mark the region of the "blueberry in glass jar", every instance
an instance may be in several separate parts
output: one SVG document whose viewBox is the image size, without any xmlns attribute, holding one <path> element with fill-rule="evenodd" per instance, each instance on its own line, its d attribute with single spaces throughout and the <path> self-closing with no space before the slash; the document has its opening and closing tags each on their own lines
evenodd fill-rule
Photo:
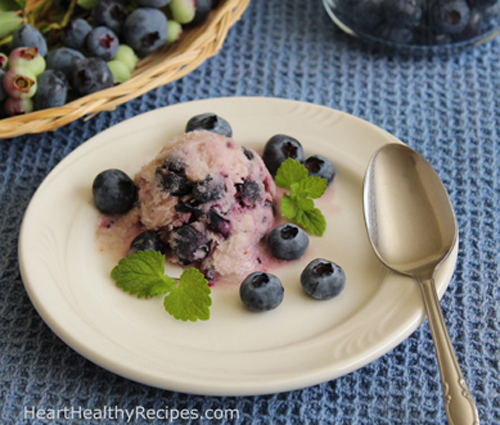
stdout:
<svg viewBox="0 0 500 425">
<path fill-rule="evenodd" d="M 339 23 L 343 29 L 360 36 L 394 45 L 428 46 L 454 44 L 464 44 L 486 40 L 490 34 L 494 34 L 500 25 L 500 2 L 496 0 L 326 0 L 325 6 L 335 22 Z"/>
</svg>

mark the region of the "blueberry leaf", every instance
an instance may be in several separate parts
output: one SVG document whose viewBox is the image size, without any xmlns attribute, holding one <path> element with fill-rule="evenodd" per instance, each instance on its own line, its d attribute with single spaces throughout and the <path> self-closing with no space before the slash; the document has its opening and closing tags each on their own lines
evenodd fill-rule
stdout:
<svg viewBox="0 0 500 425">
<path fill-rule="evenodd" d="M 95 5 L 96 6 L 99 1 L 100 0 L 77 0 L 77 4 L 81 7 L 88 10 L 92 9 Z"/>
<path fill-rule="evenodd" d="M 169 292 L 176 285 L 176 281 L 164 274 L 164 270 L 165 256 L 159 252 L 155 251 L 138 251 L 138 252 L 120 260 L 118 264 L 111 272 L 111 276 L 116 282 L 117 286 L 127 292 L 140 298 L 144 297 L 149 298 L 153 296 Z"/>
<path fill-rule="evenodd" d="M 172 288 L 170 292 L 165 298 L 163 303 L 165 310 L 175 318 L 184 321 L 208 320 L 210 317 L 210 312 L 211 300 L 210 295 L 211 291 L 203 274 L 193 267 L 185 270 L 182 274 L 178 285 Z"/>
<path fill-rule="evenodd" d="M 275 178 L 275 182 L 277 186 L 287 189 L 290 189 L 292 184 L 300 181 L 308 177 L 308 172 L 305 166 L 299 162 L 288 157 L 281 165 L 278 170 Z"/>
<path fill-rule="evenodd" d="M 326 222 L 325 218 L 319 209 L 315 208 L 311 210 L 299 210 L 296 215 L 295 220 L 297 224 L 313 234 L 320 236 L 322 236 L 326 228 Z"/>
</svg>

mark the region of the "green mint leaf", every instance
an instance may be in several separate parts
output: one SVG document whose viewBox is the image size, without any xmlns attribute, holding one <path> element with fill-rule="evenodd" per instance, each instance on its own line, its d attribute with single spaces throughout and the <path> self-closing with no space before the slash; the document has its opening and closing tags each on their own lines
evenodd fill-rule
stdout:
<svg viewBox="0 0 500 425">
<path fill-rule="evenodd" d="M 327 180 L 321 177 L 316 177 L 308 176 L 307 178 L 299 182 L 299 190 L 306 196 L 315 199 L 320 198 L 324 193 L 327 187 Z"/>
<path fill-rule="evenodd" d="M 210 317 L 210 312 L 209 308 L 212 304 L 210 296 L 211 291 L 203 274 L 193 267 L 185 270 L 182 274 L 178 285 L 172 288 L 170 292 L 164 299 L 164 309 L 175 318 L 184 321 L 208 320 Z"/>
<path fill-rule="evenodd" d="M 326 222 L 325 218 L 319 209 L 314 208 L 311 210 L 299 210 L 296 215 L 295 220 L 301 227 L 315 235 L 322 236 L 326 228 Z"/>
<path fill-rule="evenodd" d="M 327 187 L 327 180 L 323 178 L 319 177 L 314 177 L 308 176 L 307 178 L 300 181 L 292 184 L 290 188 L 290 194 L 293 199 L 309 198 L 313 198 L 315 199 L 321 197 L 324 193 Z"/>
<path fill-rule="evenodd" d="M 289 189 L 293 183 L 298 182 L 308 177 L 308 172 L 304 165 L 297 161 L 289 158 L 283 162 L 279 168 L 276 175 L 275 180 L 276 185 L 285 189 Z"/>
<path fill-rule="evenodd" d="M 291 196 L 284 194 L 282 198 L 280 206 L 282 215 L 292 220 L 294 219 L 296 215 L 298 210 L 297 206 Z"/>
<path fill-rule="evenodd" d="M 116 285 L 125 291 L 140 298 L 144 297 L 149 298 L 153 296 L 169 292 L 176 285 L 176 281 L 164 274 L 165 266 L 165 256 L 159 252 L 155 251 L 138 251 L 138 252 L 120 260 L 118 264 L 111 272 L 111 277 L 116 281 Z"/>
<path fill-rule="evenodd" d="M 295 200 L 295 204 L 298 210 L 306 211 L 310 211 L 314 209 L 315 209 L 313 200 L 308 198 L 299 198 Z"/>
</svg>

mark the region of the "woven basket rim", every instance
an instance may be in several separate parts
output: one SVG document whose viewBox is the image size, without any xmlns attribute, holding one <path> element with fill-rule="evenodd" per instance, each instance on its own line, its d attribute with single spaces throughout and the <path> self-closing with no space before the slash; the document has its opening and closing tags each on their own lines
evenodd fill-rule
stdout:
<svg viewBox="0 0 500 425">
<path fill-rule="evenodd" d="M 126 82 L 98 92 L 76 99 L 60 107 L 37 111 L 0 120 L 0 139 L 17 137 L 26 134 L 53 131 L 83 117 L 90 118 L 102 111 L 112 111 L 119 105 L 142 95 L 156 88 L 181 78 L 198 67 L 207 59 L 215 55 L 221 49 L 229 30 L 239 19 L 249 4 L 250 0 L 225 0 L 212 12 L 208 19 L 202 26 L 186 29 L 180 41 L 171 46 L 166 46 L 141 60 L 132 74 L 132 78 Z"/>
</svg>

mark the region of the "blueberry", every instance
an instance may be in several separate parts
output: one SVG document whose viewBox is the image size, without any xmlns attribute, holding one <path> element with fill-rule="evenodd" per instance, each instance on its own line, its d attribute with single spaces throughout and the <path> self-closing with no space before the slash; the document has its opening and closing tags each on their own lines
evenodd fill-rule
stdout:
<svg viewBox="0 0 500 425">
<path fill-rule="evenodd" d="M 193 25 L 199 25 L 206 21 L 212 8 L 212 0 L 195 0 L 196 5 L 195 14 L 193 20 L 188 24 Z"/>
<path fill-rule="evenodd" d="M 466 40 L 471 39 L 477 37 L 482 34 L 482 30 L 484 19 L 483 12 L 478 9 L 471 9 L 469 21 L 464 29 L 461 33 L 457 34 L 456 39 L 459 40 Z"/>
<path fill-rule="evenodd" d="M 496 5 L 498 2 L 498 0 L 468 0 L 468 3 L 471 8 L 476 7 L 480 9 L 486 9 Z"/>
<path fill-rule="evenodd" d="M 500 15 L 500 1 L 496 0 L 495 3 L 490 6 L 482 7 L 478 6 L 476 7 L 480 8 L 483 13 L 485 19 L 496 18 Z M 473 7 L 475 6 L 470 6 Z"/>
<path fill-rule="evenodd" d="M 255 206 L 256 202 L 260 199 L 261 187 L 257 181 L 248 179 L 245 179 L 243 183 L 235 184 L 237 192 L 236 197 L 240 202 L 244 206 L 251 207 Z"/>
<path fill-rule="evenodd" d="M 66 76 L 61 71 L 50 69 L 48 69 L 38 76 L 38 88 L 33 98 L 35 110 L 41 110 L 54 107 L 58 107 L 64 105 L 66 102 L 68 87 Z"/>
<path fill-rule="evenodd" d="M 169 4 L 171 0 L 136 0 L 137 3 L 142 7 L 161 8 Z"/>
<path fill-rule="evenodd" d="M 174 159 L 166 158 L 161 167 L 157 168 L 156 174 L 160 176 L 162 185 L 164 190 L 174 196 L 183 196 L 188 194 L 191 192 L 193 184 L 185 175 L 185 168 L 181 161 Z"/>
<path fill-rule="evenodd" d="M 345 16 L 347 20 L 351 21 L 356 28 L 366 31 L 370 31 L 382 23 L 384 16 L 382 5 L 383 0 L 359 0 L 353 7 L 349 6 L 349 14 Z"/>
<path fill-rule="evenodd" d="M 93 29 L 88 35 L 86 41 L 86 46 L 90 56 L 97 57 L 109 62 L 116 54 L 119 44 L 118 38 L 112 30 L 104 26 L 100 26 Z"/>
<path fill-rule="evenodd" d="M 409 44 L 413 41 L 414 37 L 414 31 L 407 27 L 400 27 L 391 25 L 387 23 L 384 23 L 374 29 L 374 33 L 380 38 L 385 40 L 391 43 L 398 44 Z"/>
<path fill-rule="evenodd" d="M 175 210 L 182 213 L 187 213 L 191 215 L 189 222 L 192 223 L 197 221 L 201 221 L 206 222 L 207 220 L 207 213 L 202 209 L 195 206 L 190 203 L 180 203 L 175 206 Z"/>
<path fill-rule="evenodd" d="M 332 182 L 336 173 L 336 169 L 333 163 L 327 158 L 321 155 L 315 155 L 308 158 L 304 163 L 309 175 L 315 177 L 321 177 L 326 179 L 329 186 Z"/>
<path fill-rule="evenodd" d="M 113 80 L 114 84 L 119 84 L 129 80 L 131 77 L 131 73 L 128 67 L 123 63 L 117 60 L 113 59 L 113 60 L 106 62 L 111 71 L 113 76 Z"/>
<path fill-rule="evenodd" d="M 205 179 L 200 181 L 195 182 L 192 191 L 192 196 L 194 200 L 200 203 L 212 202 L 222 198 L 225 194 L 226 190 L 225 183 L 223 178 L 219 176 L 210 176 Z"/>
<path fill-rule="evenodd" d="M 384 14 L 387 23 L 393 26 L 410 28 L 416 25 L 422 17 L 422 7 L 421 0 L 386 0 L 383 4 Z"/>
<path fill-rule="evenodd" d="M 107 214 L 122 214 L 130 210 L 133 206 L 137 198 L 137 189 L 130 177 L 122 171 L 117 169 L 108 169 L 97 175 L 92 186 L 92 190 L 95 202 L 98 209 Z"/>
<path fill-rule="evenodd" d="M 79 61 L 76 65 L 72 75 L 73 86 L 79 95 L 87 95 L 113 86 L 113 76 L 111 71 L 107 65 L 102 59 L 94 57 L 90 57 Z"/>
<path fill-rule="evenodd" d="M 188 265 L 202 260 L 206 258 L 210 251 L 209 242 L 205 235 L 197 230 L 191 224 L 187 224 L 175 229 L 169 234 L 168 243 L 175 254 L 183 265 Z"/>
<path fill-rule="evenodd" d="M 77 63 L 81 60 L 85 59 L 85 56 L 80 52 L 74 49 L 66 47 L 61 47 L 63 48 L 58 48 L 49 52 L 46 58 L 47 69 L 58 70 L 62 72 L 65 76 L 69 83 L 71 84 L 73 78 L 73 74 Z"/>
<path fill-rule="evenodd" d="M 124 44 L 120 44 L 115 55 L 114 59 L 121 62 L 126 65 L 130 72 L 134 70 L 138 62 L 138 59 L 131 47 Z"/>
<path fill-rule="evenodd" d="M 14 99 L 25 99 L 32 98 L 36 92 L 38 87 L 36 76 L 28 69 L 24 67 L 9 68 L 3 79 L 3 85 L 5 90 L 10 97 Z M 16 109 L 19 105 L 17 103 Z"/>
<path fill-rule="evenodd" d="M 96 27 L 100 26 L 104 26 L 112 30 L 116 35 L 121 35 L 124 23 L 128 15 L 128 10 L 126 4 L 118 0 L 100 0 L 92 9 L 92 16 L 93 22 Z"/>
<path fill-rule="evenodd" d="M 282 284 L 278 277 L 270 273 L 258 272 L 254 272 L 247 276 L 240 285 L 240 298 L 244 305 L 250 310 L 254 312 L 261 312 L 273 310 L 280 305 L 284 297 L 284 289 Z"/>
<path fill-rule="evenodd" d="M 195 0 L 171 0 L 170 5 L 170 11 L 174 20 L 183 25 L 190 23 L 194 19 L 196 6 L 195 4 Z"/>
<path fill-rule="evenodd" d="M 249 161 L 252 161 L 254 158 L 254 153 L 250 149 L 243 147 L 242 148 L 243 152 L 245 156 L 246 156 Z"/>
<path fill-rule="evenodd" d="M 41 32 L 32 26 L 28 24 L 23 24 L 16 29 L 12 36 L 12 48 L 25 47 L 34 47 L 38 49 L 38 53 L 45 58 L 48 50 L 46 41 Z"/>
<path fill-rule="evenodd" d="M 178 40 L 179 40 L 183 31 L 182 25 L 176 21 L 172 19 L 167 20 L 168 28 L 168 34 L 166 42 L 166 44 L 172 44 Z"/>
<path fill-rule="evenodd" d="M 5 101 L 4 110 L 6 114 L 10 116 L 26 114 L 32 112 L 34 109 L 33 100 L 30 98 L 22 99 L 18 99 L 10 97 Z"/>
<path fill-rule="evenodd" d="M 268 245 L 271 252 L 276 258 L 284 260 L 294 260 L 303 256 L 309 246 L 309 238 L 306 232 L 299 227 L 293 224 L 288 223 L 279 226 L 270 232 L 268 238 Z"/>
<path fill-rule="evenodd" d="M 205 130 L 228 137 L 232 137 L 233 132 L 231 127 L 229 123 L 224 119 L 213 113 L 204 113 L 193 117 L 187 122 L 185 131 L 188 132 L 198 130 Z"/>
<path fill-rule="evenodd" d="M 306 293 L 312 297 L 319 300 L 324 300 L 332 298 L 340 294 L 340 292 L 345 288 L 346 278 L 343 269 L 338 265 L 328 260 L 322 259 L 315 259 L 308 264 L 301 274 L 300 279 L 301 284 Z"/>
<path fill-rule="evenodd" d="M 434 30 L 439 33 L 452 34 L 457 34 L 463 31 L 469 22 L 470 14 L 470 10 L 465 0 L 433 0 L 429 10 L 430 15 L 429 19 Z"/>
<path fill-rule="evenodd" d="M 4 53 L 0 52 L 0 70 L 4 70 L 4 71 L 8 69 L 8 56 Z"/>
<path fill-rule="evenodd" d="M 158 234 L 158 233 L 152 230 L 148 230 L 139 234 L 132 242 L 129 249 L 128 256 L 139 251 L 158 251 L 162 252 L 164 249 L 164 244 Z"/>
<path fill-rule="evenodd" d="M 285 160 L 289 158 L 296 160 L 302 163 L 304 159 L 303 149 L 300 143 L 295 139 L 286 135 L 279 134 L 270 138 L 266 144 L 262 158 L 271 175 L 275 176 L 278 169 Z"/>
<path fill-rule="evenodd" d="M 231 225 L 230 221 L 224 218 L 213 208 L 211 208 L 208 214 L 208 218 L 207 229 L 211 230 L 212 232 L 221 234 L 226 240 L 230 236 L 231 230 Z"/>
<path fill-rule="evenodd" d="M 166 15 L 157 9 L 151 8 L 139 8 L 132 12 L 127 18 L 124 25 L 123 32 L 125 43 L 134 49 L 137 55 L 141 56 L 145 56 L 165 44 L 168 34 L 168 27 Z"/>
<path fill-rule="evenodd" d="M 3 84 L 3 80 L 6 73 L 4 70 L 0 69 L 0 103 L 4 101 L 8 96 L 7 92 L 6 92 Z"/>
<path fill-rule="evenodd" d="M 63 32 L 63 41 L 65 46 L 73 49 L 80 50 L 84 48 L 87 35 L 89 34 L 93 27 L 85 20 L 81 18 L 75 20 L 68 23 Z"/>
</svg>

